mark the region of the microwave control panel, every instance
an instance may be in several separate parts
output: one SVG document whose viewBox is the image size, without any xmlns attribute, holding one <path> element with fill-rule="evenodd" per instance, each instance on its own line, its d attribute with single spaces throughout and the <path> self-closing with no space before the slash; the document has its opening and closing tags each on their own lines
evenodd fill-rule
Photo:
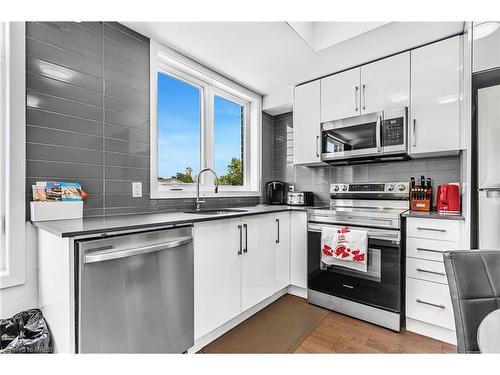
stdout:
<svg viewBox="0 0 500 375">
<path fill-rule="evenodd" d="M 404 120 L 403 116 L 398 118 L 394 118 L 385 120 L 382 123 L 382 145 L 385 146 L 401 145 L 404 144 Z"/>
</svg>

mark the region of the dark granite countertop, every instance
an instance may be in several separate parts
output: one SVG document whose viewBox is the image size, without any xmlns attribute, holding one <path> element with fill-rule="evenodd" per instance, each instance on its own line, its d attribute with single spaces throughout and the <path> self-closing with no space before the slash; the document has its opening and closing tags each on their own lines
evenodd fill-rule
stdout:
<svg viewBox="0 0 500 375">
<path fill-rule="evenodd" d="M 234 209 L 235 211 L 224 214 L 216 214 L 212 215 L 178 212 L 145 214 L 125 215 L 106 217 L 98 217 L 78 219 L 46 221 L 41 221 L 32 223 L 38 228 L 47 231 L 60 237 L 75 237 L 117 232 L 123 231 L 151 229 L 172 225 L 187 224 L 206 221 L 227 219 L 244 216 L 295 210 L 303 211 L 313 207 L 277 205 L 260 205 L 248 207 L 222 208 L 220 210 L 229 210 Z M 239 212 L 235 210 L 246 210 L 243 212 Z"/>
<path fill-rule="evenodd" d="M 436 211 L 425 212 L 415 211 L 407 211 L 401 216 L 405 217 L 424 218 L 435 219 L 456 220 L 462 220 L 466 219 L 461 215 L 463 214 L 445 214 L 439 213 Z"/>
</svg>

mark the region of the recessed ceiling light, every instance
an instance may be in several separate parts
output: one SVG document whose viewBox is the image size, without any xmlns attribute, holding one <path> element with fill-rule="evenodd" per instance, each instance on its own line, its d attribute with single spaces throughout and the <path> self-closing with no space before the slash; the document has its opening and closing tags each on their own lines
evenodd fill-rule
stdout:
<svg viewBox="0 0 500 375">
<path fill-rule="evenodd" d="M 458 95 L 447 95 L 449 96 L 444 96 L 437 99 L 436 101 L 440 104 L 448 104 L 453 103 L 457 101 L 459 97 Z"/>
<path fill-rule="evenodd" d="M 475 25 L 473 29 L 473 39 L 476 40 L 480 39 L 489 35 L 495 32 L 500 26 L 500 22 L 492 21 L 487 21 L 489 22 L 485 22 Z"/>
<path fill-rule="evenodd" d="M 41 71 L 41 72 L 48 76 L 52 78 L 63 80 L 70 80 L 73 76 L 72 72 L 64 68 L 50 65 L 43 64 L 39 67 Z"/>
</svg>

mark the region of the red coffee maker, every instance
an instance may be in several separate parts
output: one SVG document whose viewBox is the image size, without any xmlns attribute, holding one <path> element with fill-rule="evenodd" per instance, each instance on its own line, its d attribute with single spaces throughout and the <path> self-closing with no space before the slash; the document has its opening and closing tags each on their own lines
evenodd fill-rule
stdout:
<svg viewBox="0 0 500 375">
<path fill-rule="evenodd" d="M 439 213 L 454 214 L 459 214 L 461 211 L 460 194 L 460 190 L 459 185 L 455 184 L 443 184 L 438 187 L 437 198 L 437 204 L 436 208 Z"/>
</svg>

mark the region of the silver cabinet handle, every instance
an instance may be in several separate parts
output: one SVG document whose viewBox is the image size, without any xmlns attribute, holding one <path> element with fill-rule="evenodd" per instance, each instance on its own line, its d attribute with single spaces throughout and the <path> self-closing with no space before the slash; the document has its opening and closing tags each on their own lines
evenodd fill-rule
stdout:
<svg viewBox="0 0 500 375">
<path fill-rule="evenodd" d="M 366 86 L 364 83 L 362 86 L 363 103 L 363 110 L 367 109 L 366 108 Z"/>
<path fill-rule="evenodd" d="M 417 230 L 423 230 L 430 231 L 441 232 L 443 233 L 447 231 L 444 229 L 429 228 L 425 227 L 417 227 Z"/>
<path fill-rule="evenodd" d="M 354 286 L 353 286 L 346 284 L 342 284 L 343 287 L 350 289 L 354 289 Z"/>
<path fill-rule="evenodd" d="M 416 250 L 420 251 L 424 251 L 438 253 L 442 253 L 441 251 L 432 249 L 423 248 L 417 247 Z"/>
<path fill-rule="evenodd" d="M 435 307 L 442 309 L 445 309 L 445 306 L 440 304 L 436 304 L 429 302 L 418 299 L 416 299 L 416 302 L 419 303 L 424 304 Z"/>
<path fill-rule="evenodd" d="M 359 109 L 358 104 L 358 97 L 359 87 L 357 86 L 355 86 L 355 112 L 358 112 Z"/>
<path fill-rule="evenodd" d="M 424 273 L 434 274 L 442 276 L 446 276 L 446 274 L 442 272 L 438 272 L 429 270 L 421 269 L 422 268 L 417 268 L 416 271 Z"/>
<path fill-rule="evenodd" d="M 280 223 L 279 219 L 276 219 L 277 227 L 277 238 L 275 242 L 278 243 L 280 242 Z"/>
<path fill-rule="evenodd" d="M 316 137 L 316 155 L 317 157 L 321 156 L 319 154 L 319 137 L 320 139 L 319 135 L 317 136 Z"/>
<path fill-rule="evenodd" d="M 238 225 L 239 237 L 239 246 L 238 255 L 242 255 L 242 226 L 240 225 Z"/>
<path fill-rule="evenodd" d="M 381 139 L 381 128 L 382 116 L 378 116 L 376 126 L 376 138 L 377 152 L 379 152 L 382 150 Z"/>
<path fill-rule="evenodd" d="M 243 228 L 245 232 L 245 245 L 243 249 L 243 253 L 247 253 L 248 251 L 248 229 L 247 224 L 243 224 Z"/>
<path fill-rule="evenodd" d="M 416 147 L 416 120 L 414 117 L 412 125 L 412 141 L 413 147 Z"/>
<path fill-rule="evenodd" d="M 103 250 L 87 253 L 84 257 L 84 263 L 92 263 L 123 258 L 137 255 L 141 255 L 177 247 L 190 243 L 194 239 L 190 236 L 185 236 L 187 237 L 182 237 L 175 240 L 163 243 L 141 247 L 136 248 L 117 251 L 114 251 L 110 249 Z"/>
</svg>

